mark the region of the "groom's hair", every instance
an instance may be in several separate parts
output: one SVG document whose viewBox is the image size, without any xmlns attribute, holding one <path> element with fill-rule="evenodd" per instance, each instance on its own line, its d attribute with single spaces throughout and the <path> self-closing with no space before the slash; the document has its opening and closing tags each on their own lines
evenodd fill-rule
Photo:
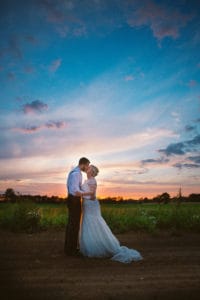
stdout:
<svg viewBox="0 0 200 300">
<path fill-rule="evenodd" d="M 90 162 L 87 158 L 83 157 L 79 159 L 79 165 L 85 164 L 83 165 L 90 163 Z"/>
</svg>

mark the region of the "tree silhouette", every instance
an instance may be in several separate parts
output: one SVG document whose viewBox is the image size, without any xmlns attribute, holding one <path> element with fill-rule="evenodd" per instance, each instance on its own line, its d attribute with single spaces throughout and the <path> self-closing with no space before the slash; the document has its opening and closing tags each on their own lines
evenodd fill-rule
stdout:
<svg viewBox="0 0 200 300">
<path fill-rule="evenodd" d="M 10 188 L 8 188 L 5 192 L 5 199 L 8 201 L 12 201 L 13 203 L 16 199 L 16 195 L 14 189 Z"/>
<path fill-rule="evenodd" d="M 154 201 L 158 203 L 162 203 L 165 204 L 169 203 L 170 199 L 170 195 L 166 192 L 153 198 Z"/>
</svg>

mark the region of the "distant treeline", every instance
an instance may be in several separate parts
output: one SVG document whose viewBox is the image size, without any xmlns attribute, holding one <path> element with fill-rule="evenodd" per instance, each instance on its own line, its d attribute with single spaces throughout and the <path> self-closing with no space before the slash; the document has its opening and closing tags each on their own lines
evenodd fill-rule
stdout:
<svg viewBox="0 0 200 300">
<path fill-rule="evenodd" d="M 137 199 L 124 199 L 121 197 L 108 197 L 100 200 L 107 203 L 124 203 L 122 204 L 131 203 L 139 203 L 137 204 L 146 203 L 155 203 L 164 204 L 173 203 L 192 202 L 200 202 L 200 194 L 197 194 L 193 193 L 186 197 L 187 196 L 180 196 L 170 197 L 170 196 L 166 191 L 165 193 L 158 195 L 152 198 L 146 198 L 148 197 Z"/>
<path fill-rule="evenodd" d="M 124 204 L 131 203 L 135 203 L 139 204 L 144 203 L 156 203 L 163 204 L 172 203 L 193 202 L 200 202 L 200 194 L 197 194 L 193 193 L 186 197 L 187 196 L 182 196 L 181 191 L 180 189 L 179 192 L 177 196 L 173 197 L 171 197 L 169 193 L 166 192 L 162 194 L 156 196 L 150 199 L 146 197 L 145 198 L 135 199 L 129 198 L 131 199 L 123 199 L 123 197 L 106 197 L 99 200 L 103 203 L 115 203 L 113 204 L 119 203 Z M 66 202 L 67 198 L 63 198 L 56 196 L 50 196 L 52 197 L 45 195 L 46 196 L 36 195 L 22 195 L 18 193 L 15 192 L 12 188 L 8 188 L 5 192 L 5 193 L 0 196 L 0 202 L 11 202 L 13 203 L 21 201 L 31 201 L 37 203 L 62 203 Z"/>
</svg>

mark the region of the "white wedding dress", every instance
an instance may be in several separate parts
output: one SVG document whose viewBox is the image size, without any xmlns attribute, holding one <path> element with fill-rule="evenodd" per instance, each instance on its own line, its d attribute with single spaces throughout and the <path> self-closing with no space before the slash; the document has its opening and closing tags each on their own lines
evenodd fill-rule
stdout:
<svg viewBox="0 0 200 300">
<path fill-rule="evenodd" d="M 142 259 L 141 254 L 136 250 L 128 248 L 124 246 L 120 246 L 120 244 L 116 237 L 114 236 L 101 214 L 100 204 L 98 200 L 90 200 L 90 196 L 83 198 L 83 210 L 81 223 L 79 237 L 80 251 L 84 256 L 91 257 L 110 257 L 112 260 L 117 261 L 124 263 L 129 263 L 132 261 L 138 261 Z M 96 184 L 95 178 L 91 178 L 86 180 L 82 186 L 82 190 L 89 193 L 90 189 L 89 184 Z"/>
</svg>

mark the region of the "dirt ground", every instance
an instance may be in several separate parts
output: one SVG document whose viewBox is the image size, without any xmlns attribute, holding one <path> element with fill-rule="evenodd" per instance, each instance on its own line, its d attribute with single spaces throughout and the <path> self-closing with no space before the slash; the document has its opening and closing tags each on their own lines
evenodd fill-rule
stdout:
<svg viewBox="0 0 200 300">
<path fill-rule="evenodd" d="M 66 257 L 63 251 L 64 235 L 64 231 L 49 231 L 32 234 L 13 233 L 4 231 L 0 231 L 0 297 L 2 300 L 13 299 L 37 299 L 60 300 L 74 299 L 78 300 L 83 299 L 93 299 L 97 300 L 102 299 L 112 300 L 117 299 L 132 299 L 136 300 L 140 299 L 171 299 L 169 300 L 178 299 L 185 300 L 200 299 L 200 235 L 191 233 L 173 234 L 169 232 L 161 232 L 156 234 L 138 233 L 133 232 L 125 234 L 117 235 L 121 244 L 139 250 L 144 257 L 143 261 L 124 264 L 106 259 L 93 259 L 77 257 Z"/>
</svg>

